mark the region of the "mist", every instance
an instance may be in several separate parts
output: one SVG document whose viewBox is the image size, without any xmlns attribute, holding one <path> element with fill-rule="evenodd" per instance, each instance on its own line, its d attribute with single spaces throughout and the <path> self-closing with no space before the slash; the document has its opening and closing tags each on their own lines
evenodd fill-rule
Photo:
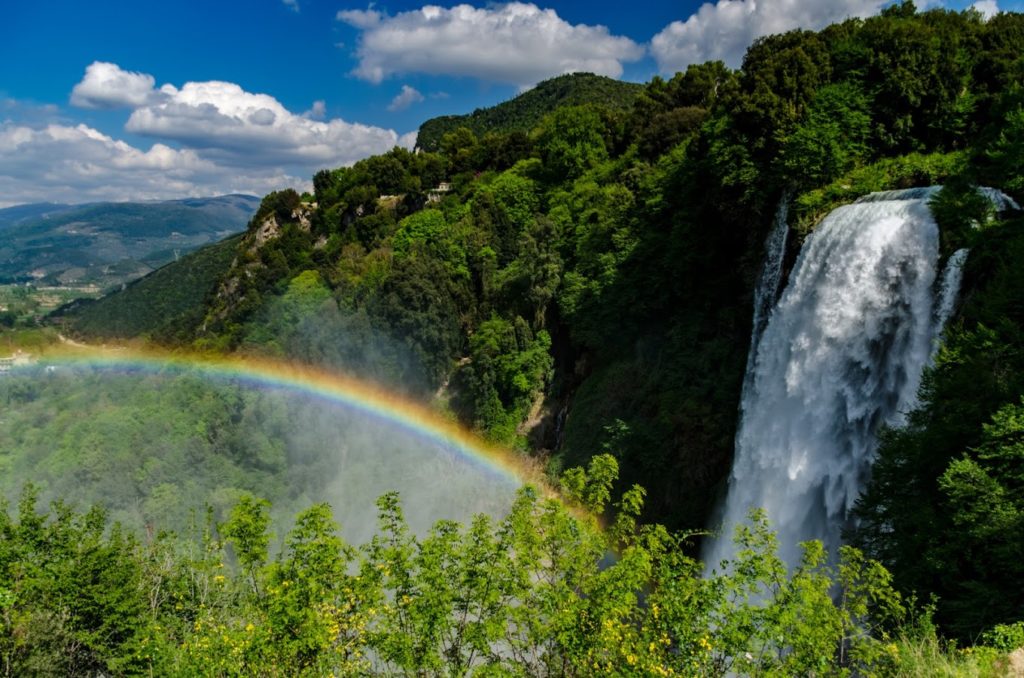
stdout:
<svg viewBox="0 0 1024 678">
<path fill-rule="evenodd" d="M 129 369 L 40 365 L 34 370 L 0 378 L 0 491 L 13 502 L 27 481 L 38 486 L 42 503 L 62 499 L 82 508 L 98 503 L 109 511 L 109 518 L 135 530 L 173 530 L 181 533 L 201 528 L 208 505 L 219 522 L 245 492 L 271 501 L 275 535 L 284 535 L 297 511 L 319 502 L 329 502 L 348 542 L 363 543 L 376 532 L 376 499 L 386 492 L 398 492 L 411 529 L 422 535 L 440 518 L 465 522 L 474 514 L 504 515 L 519 484 L 508 475 L 416 431 L 300 391 L 215 377 L 200 370 L 167 369 L 155 374 Z"/>
</svg>

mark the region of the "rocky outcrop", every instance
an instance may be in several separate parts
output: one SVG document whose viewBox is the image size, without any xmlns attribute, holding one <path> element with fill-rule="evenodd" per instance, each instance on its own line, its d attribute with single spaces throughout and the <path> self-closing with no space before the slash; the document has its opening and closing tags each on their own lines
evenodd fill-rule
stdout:
<svg viewBox="0 0 1024 678">
<path fill-rule="evenodd" d="M 235 307 L 245 299 L 248 287 L 244 281 L 252 280 L 264 265 L 260 258 L 260 250 L 269 243 L 280 238 L 287 224 L 294 224 L 299 230 L 310 234 L 313 224 L 313 218 L 318 208 L 317 202 L 303 202 L 291 211 L 287 220 L 279 221 L 278 214 L 270 213 L 254 226 L 250 223 L 250 228 L 239 247 L 240 256 L 236 257 L 226 275 L 221 281 L 215 294 L 215 300 L 200 329 L 200 333 L 204 333 L 211 324 L 215 324 L 228 318 Z M 320 249 L 326 245 L 327 239 L 322 236 L 314 245 L 315 249 Z"/>
<path fill-rule="evenodd" d="M 263 246 L 268 242 L 280 236 L 281 228 L 277 220 L 275 215 L 271 214 L 264 219 L 254 231 L 249 247 L 249 252 L 254 252 Z"/>
</svg>

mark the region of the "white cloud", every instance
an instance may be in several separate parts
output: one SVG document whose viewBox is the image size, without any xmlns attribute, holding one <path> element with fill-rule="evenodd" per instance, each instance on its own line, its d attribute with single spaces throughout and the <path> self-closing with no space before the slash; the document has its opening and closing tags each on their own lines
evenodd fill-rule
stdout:
<svg viewBox="0 0 1024 678">
<path fill-rule="evenodd" d="M 379 24 L 384 17 L 380 12 L 370 9 L 365 10 L 342 10 L 338 12 L 336 18 L 355 27 L 365 30 L 373 27 Z"/>
<path fill-rule="evenodd" d="M 27 202 L 53 201 L 74 203 L 101 200 L 128 200 L 161 199 L 240 192 L 261 194 L 286 186 L 305 187 L 308 181 L 277 171 L 238 172 L 201 158 L 195 151 L 174 149 L 159 143 L 144 151 L 82 124 L 75 126 L 52 124 L 39 128 L 3 122 L 0 129 L 0 207 Z"/>
<path fill-rule="evenodd" d="M 865 17 L 877 13 L 887 0 L 718 0 L 715 4 L 705 3 L 685 21 L 674 21 L 651 40 L 651 50 L 662 72 L 669 73 L 685 69 L 687 65 L 712 60 L 722 60 L 732 67 L 738 67 L 747 48 L 756 38 L 799 28 L 816 30 L 834 22 L 853 17 Z"/>
<path fill-rule="evenodd" d="M 401 136 L 397 145 L 404 148 L 410 149 L 414 148 L 418 137 L 418 129 Z"/>
<path fill-rule="evenodd" d="M 15 99 L 6 97 L 0 97 L 0 121 L 10 122 L 15 121 L 29 120 L 37 124 L 60 122 L 62 117 L 59 107 L 54 104 L 40 104 L 35 102 Z"/>
<path fill-rule="evenodd" d="M 326 105 L 324 100 L 315 100 L 310 109 L 303 114 L 304 117 L 316 120 L 323 120 L 326 115 Z"/>
<path fill-rule="evenodd" d="M 996 0 L 980 0 L 972 5 L 973 8 L 983 15 L 986 20 L 999 13 L 1000 9 Z"/>
<path fill-rule="evenodd" d="M 122 70 L 117 64 L 95 61 L 87 67 L 83 79 L 73 87 L 70 99 L 71 104 L 85 108 L 105 108 L 136 107 L 144 104 L 159 93 L 154 90 L 155 81 L 152 75 Z"/>
<path fill-rule="evenodd" d="M 571 72 L 587 71 L 613 77 L 622 75 L 623 63 L 641 59 L 645 49 L 628 38 L 613 35 L 603 26 L 572 25 L 560 18 L 554 10 L 543 10 L 532 4 L 514 2 L 480 9 L 464 4 L 449 8 L 427 5 L 420 9 L 389 16 L 375 10 L 346 10 L 338 12 L 337 19 L 362 30 L 356 52 L 359 63 L 353 72 L 357 77 L 377 83 L 394 74 L 415 72 L 437 75 L 469 76 L 485 80 L 528 86 L 548 77 Z"/>
<path fill-rule="evenodd" d="M 310 177 L 320 168 L 339 167 L 398 146 L 413 148 L 417 133 L 401 135 L 393 130 L 334 119 L 325 120 L 326 105 L 318 100 L 308 112 L 293 114 L 272 96 L 247 92 L 237 84 L 225 82 L 187 82 L 179 88 L 169 84 L 156 88 L 152 75 L 124 71 L 115 64 L 96 62 L 87 69 L 84 79 L 73 89 L 72 100 L 76 105 L 92 107 L 130 107 L 132 111 L 124 128 L 135 134 L 152 138 L 154 144 L 146 151 L 89 127 L 43 116 L 13 116 L 36 119 L 31 125 L 8 120 L 0 124 L 0 206 L 44 200 L 74 202 L 93 200 L 155 199 L 236 192 L 262 194 L 289 186 L 302 190 L 310 188 Z M 16 101 L 0 99 L 0 114 L 25 108 Z"/>
<path fill-rule="evenodd" d="M 407 85 L 403 85 L 400 93 L 396 95 L 387 108 L 387 110 L 394 112 L 403 110 L 416 103 L 422 102 L 425 98 L 419 91 L 412 87 Z"/>
<path fill-rule="evenodd" d="M 287 7 L 291 9 L 296 12 L 300 11 L 298 0 L 282 0 L 283 4 Z"/>
<path fill-rule="evenodd" d="M 100 106 L 126 106 L 133 109 L 125 127 L 127 131 L 195 150 L 200 157 L 222 164 L 240 167 L 289 167 L 312 171 L 318 168 L 345 165 L 367 156 L 387 151 L 403 141 L 399 134 L 393 130 L 335 119 L 322 120 L 327 110 L 323 101 L 315 102 L 311 110 L 301 114 L 293 114 L 271 95 L 248 92 L 235 83 L 217 81 L 187 82 L 179 88 L 168 83 L 156 89 L 153 75 L 125 71 L 115 64 L 96 62 L 87 68 L 85 78 L 75 86 L 71 100 L 79 105 Z"/>
<path fill-rule="evenodd" d="M 127 121 L 126 128 L 129 132 L 179 143 L 219 162 L 241 166 L 306 165 L 312 167 L 331 167 L 348 164 L 362 158 L 389 150 L 400 142 L 398 133 L 392 130 L 335 119 L 320 121 L 308 116 L 293 114 L 270 95 L 245 92 L 237 83 L 209 81 L 185 83 L 180 89 L 169 86 L 162 88 L 166 96 L 157 102 L 136 108 Z"/>
</svg>

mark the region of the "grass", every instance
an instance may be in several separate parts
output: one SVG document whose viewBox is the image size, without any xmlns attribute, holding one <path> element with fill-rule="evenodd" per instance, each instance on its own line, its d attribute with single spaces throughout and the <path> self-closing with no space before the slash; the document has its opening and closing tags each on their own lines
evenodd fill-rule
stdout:
<svg viewBox="0 0 1024 678">
<path fill-rule="evenodd" d="M 1012 675 L 1008 671 L 1009 659 L 996 649 L 980 646 L 958 649 L 954 645 L 943 642 L 932 634 L 923 638 L 915 638 L 904 637 L 894 644 L 898 658 L 893 676 L 901 678 L 999 678 Z"/>
</svg>

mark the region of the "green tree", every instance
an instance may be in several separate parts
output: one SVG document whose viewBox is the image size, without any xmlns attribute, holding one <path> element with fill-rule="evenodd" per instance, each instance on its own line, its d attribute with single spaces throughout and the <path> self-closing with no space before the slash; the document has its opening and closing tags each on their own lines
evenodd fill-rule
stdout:
<svg viewBox="0 0 1024 678">
<path fill-rule="evenodd" d="M 1003 623 L 1015 622 L 1024 603 L 1024 599 L 1015 584 L 1024 574 L 1024 543 L 1012 536 L 1024 533 L 1024 403 L 1003 407 L 993 415 L 991 423 L 984 425 L 981 446 L 950 463 L 938 480 L 960 549 L 959 568 L 962 574 L 963 593 L 950 603 L 950 612 L 978 626 L 990 626 L 994 620 Z"/>
<path fill-rule="evenodd" d="M 816 94 L 809 107 L 806 118 L 784 142 L 781 152 L 781 160 L 786 176 L 804 186 L 811 187 L 826 184 L 848 172 L 867 155 L 870 130 L 870 119 L 867 100 L 860 88 L 851 83 L 824 86 Z"/>
<path fill-rule="evenodd" d="M 544 162 L 544 168 L 553 184 L 577 178 L 587 170 L 605 161 L 609 157 L 605 137 L 608 131 L 598 111 L 593 107 L 574 106 L 558 109 L 547 117 L 541 125 L 536 138 L 536 145 Z"/>
<path fill-rule="evenodd" d="M 248 578 L 255 594 L 259 597 L 259 573 L 266 564 L 268 556 L 268 547 L 271 537 L 268 533 L 270 504 L 266 500 L 256 499 L 250 495 L 246 495 L 232 508 L 230 518 L 220 529 L 227 542 L 233 545 L 238 564 L 242 571 Z"/>
</svg>

